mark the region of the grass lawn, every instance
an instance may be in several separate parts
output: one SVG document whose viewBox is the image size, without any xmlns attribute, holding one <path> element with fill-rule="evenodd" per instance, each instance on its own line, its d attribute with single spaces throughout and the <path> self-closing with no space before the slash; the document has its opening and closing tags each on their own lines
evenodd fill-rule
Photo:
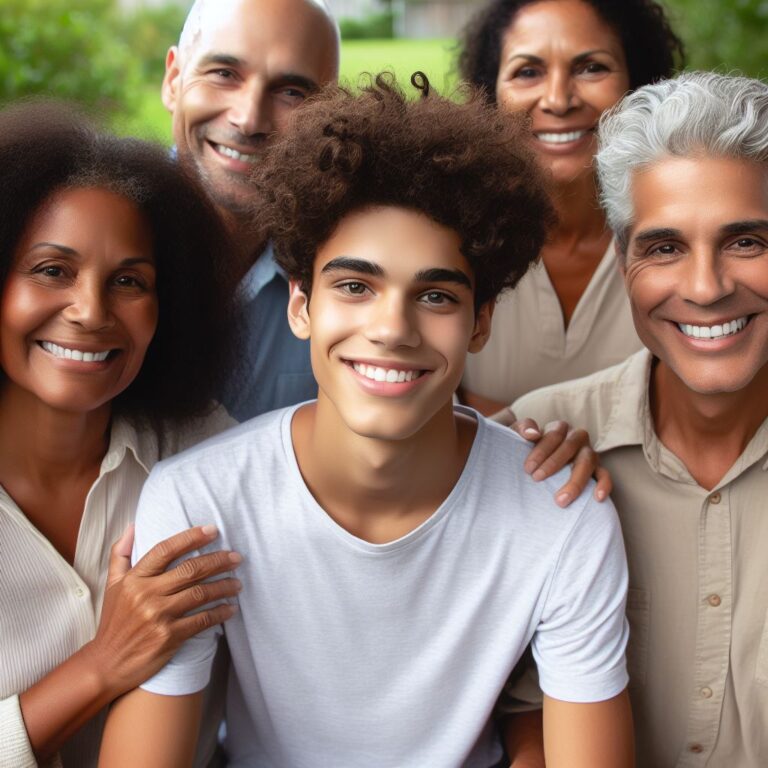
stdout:
<svg viewBox="0 0 768 768">
<path fill-rule="evenodd" d="M 393 40 L 356 40 L 343 42 L 341 56 L 341 81 L 355 85 L 363 72 L 376 73 L 384 69 L 393 70 L 402 84 L 407 85 L 411 74 L 418 69 L 425 72 L 435 88 L 442 92 L 449 91 L 457 81 L 453 68 L 455 55 L 452 50 L 455 41 L 448 39 L 416 40 L 397 39 Z M 160 100 L 160 83 L 159 78 L 157 83 L 144 86 L 139 107 L 135 115 L 116 117 L 112 124 L 113 129 L 122 135 L 130 135 L 159 140 L 167 144 L 171 143 L 170 118 Z"/>
</svg>

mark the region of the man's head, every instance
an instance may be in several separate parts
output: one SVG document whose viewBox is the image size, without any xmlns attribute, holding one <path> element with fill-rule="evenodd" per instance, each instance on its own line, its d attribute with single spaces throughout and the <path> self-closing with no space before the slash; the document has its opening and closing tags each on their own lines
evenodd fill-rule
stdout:
<svg viewBox="0 0 768 768">
<path fill-rule="evenodd" d="M 358 95 L 331 86 L 312 99 L 271 148 L 255 176 L 259 214 L 272 235 L 277 260 L 292 279 L 289 315 L 295 334 L 311 340 L 313 369 L 323 397 L 330 398 L 356 433 L 394 437 L 412 434 L 447 403 L 460 380 L 467 352 L 481 349 L 490 331 L 491 305 L 499 292 L 514 285 L 537 256 L 554 214 L 526 139 L 525 117 L 502 115 L 476 97 L 461 105 L 431 94 L 425 80 L 420 83 L 422 98 L 410 101 L 390 80 L 382 76 Z"/>
<path fill-rule="evenodd" d="M 695 73 L 640 89 L 629 97 L 601 124 L 598 170 L 607 217 L 618 241 L 636 328 L 643 343 L 691 389 L 710 394 L 741 391 L 768 365 L 768 86 L 754 79 Z"/>
<path fill-rule="evenodd" d="M 195 170 L 218 207 L 242 220 L 252 194 L 247 179 L 270 139 L 284 129 L 288 116 L 311 93 L 338 76 L 339 41 L 337 29 L 323 0 L 197 0 L 189 14 L 177 46 L 169 49 L 162 89 L 163 102 L 173 116 L 173 136 L 180 160 Z"/>
</svg>

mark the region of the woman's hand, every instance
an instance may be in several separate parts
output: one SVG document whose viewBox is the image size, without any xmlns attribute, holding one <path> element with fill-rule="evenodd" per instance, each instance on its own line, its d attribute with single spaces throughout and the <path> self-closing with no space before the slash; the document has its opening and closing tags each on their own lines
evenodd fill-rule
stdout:
<svg viewBox="0 0 768 768">
<path fill-rule="evenodd" d="M 566 421 L 554 421 L 544 426 L 543 433 L 534 419 L 525 418 L 519 421 L 510 407 L 504 407 L 489 418 L 511 428 L 527 440 L 535 443 L 524 465 L 525 471 L 537 481 L 541 481 L 557 472 L 568 464 L 572 463 L 571 475 L 567 483 L 556 492 L 555 498 L 558 506 L 566 507 L 582 493 L 590 478 L 594 476 L 597 482 L 594 492 L 595 500 L 604 501 L 612 491 L 612 482 L 609 471 L 600 465 L 598 455 L 591 446 L 589 435 L 585 430 L 572 428 Z"/>
<path fill-rule="evenodd" d="M 116 696 L 139 685 L 164 666 L 183 642 L 194 635 L 231 617 L 237 610 L 236 606 L 224 602 L 200 611 L 207 604 L 236 596 L 240 590 L 240 582 L 232 577 L 206 581 L 212 577 L 232 571 L 242 560 L 236 552 L 220 551 L 184 560 L 173 568 L 166 570 L 178 558 L 210 543 L 218 535 L 214 525 L 192 528 L 157 544 L 132 569 L 129 564 L 134 531 L 131 525 L 112 548 L 106 589 L 100 623 L 95 638 L 83 650 L 92 656 L 97 667 L 102 672 L 107 688 Z"/>
<path fill-rule="evenodd" d="M 20 696 L 20 705 L 30 744 L 39 762 L 47 761 L 86 722 L 111 701 L 143 682 L 160 669 L 187 638 L 232 616 L 236 610 L 234 605 L 222 604 L 185 616 L 210 602 L 233 597 L 239 592 L 240 583 L 230 577 L 206 584 L 204 580 L 233 570 L 242 559 L 236 553 L 221 551 L 188 559 L 166 572 L 166 568 L 178 558 L 213 541 L 218 533 L 213 526 L 191 528 L 156 545 L 132 569 L 129 564 L 134 531 L 131 525 L 112 548 L 104 603 L 97 636 Z"/>
</svg>

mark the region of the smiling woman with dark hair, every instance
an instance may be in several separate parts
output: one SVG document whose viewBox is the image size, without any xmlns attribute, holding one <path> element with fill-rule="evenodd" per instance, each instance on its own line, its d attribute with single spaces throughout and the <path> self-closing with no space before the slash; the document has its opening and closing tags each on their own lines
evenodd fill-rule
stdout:
<svg viewBox="0 0 768 768">
<path fill-rule="evenodd" d="M 186 613 L 216 599 L 236 594 L 236 585 L 231 578 L 201 587 L 200 579 L 235 567 L 227 552 L 198 559 L 194 569 L 164 571 L 178 556 L 211 541 L 216 533 L 199 527 L 165 543 L 130 570 L 131 523 L 142 484 L 158 459 L 231 424 L 224 412 L 212 410 L 212 395 L 228 370 L 232 337 L 226 235 L 205 196 L 157 146 L 103 134 L 65 105 L 39 102 L 10 107 L 0 113 L 0 551 L 2 558 L 0 645 L 4 651 L 0 679 L 0 764 L 19 766 L 46 762 L 79 768 L 96 764 L 103 706 L 156 672 L 185 638 L 232 615 L 230 606 L 219 606 L 185 618 Z"/>
<path fill-rule="evenodd" d="M 466 29 L 459 64 L 461 76 L 484 91 L 500 111 L 526 111 L 530 117 L 531 143 L 541 165 L 550 171 L 559 223 L 541 252 L 541 263 L 527 274 L 518 287 L 499 302 L 494 315 L 494 336 L 482 352 L 469 358 L 463 383 L 467 402 L 489 414 L 536 387 L 582 376 L 620 361 L 640 348 L 620 279 L 610 233 L 597 200 L 593 160 L 596 149 L 595 131 L 601 114 L 630 90 L 671 75 L 683 55 L 682 44 L 670 27 L 661 6 L 652 0 L 491 0 Z"/>
</svg>

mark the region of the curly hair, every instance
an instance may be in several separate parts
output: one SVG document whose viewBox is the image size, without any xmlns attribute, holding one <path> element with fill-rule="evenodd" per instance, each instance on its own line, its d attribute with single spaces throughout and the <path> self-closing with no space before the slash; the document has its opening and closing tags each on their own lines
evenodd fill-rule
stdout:
<svg viewBox="0 0 768 768">
<path fill-rule="evenodd" d="M 12 267 L 15 250 L 33 214 L 55 193 L 63 189 L 94 187 L 108 189 L 134 202 L 146 218 L 153 234 L 159 313 L 158 326 L 137 378 L 112 401 L 113 412 L 158 426 L 167 420 L 180 422 L 206 412 L 229 369 L 234 338 L 233 285 L 228 238 L 217 213 L 195 181 L 184 173 L 163 148 L 135 139 L 118 138 L 102 131 L 72 106 L 53 101 L 31 101 L 9 106 L 0 111 L 0 292 Z"/>
<path fill-rule="evenodd" d="M 374 206 L 393 206 L 417 211 L 459 233 L 462 252 L 474 271 L 476 308 L 497 296 L 503 290 L 514 286 L 537 256 L 555 216 L 546 187 L 528 145 L 526 117 L 502 114 L 488 105 L 476 90 L 461 104 L 431 93 L 427 77 L 418 72 L 410 79 L 422 97 L 409 101 L 390 73 L 382 73 L 355 94 L 340 86 L 330 85 L 307 101 L 282 137 L 275 141 L 253 179 L 257 189 L 257 214 L 273 239 L 278 264 L 309 293 L 315 254 L 347 214 Z"/>
<path fill-rule="evenodd" d="M 676 69 L 683 66 L 685 56 L 683 42 L 673 31 L 661 5 L 653 0 L 585 0 L 597 13 L 619 35 L 627 63 L 631 90 L 671 76 Z M 457 70 L 463 79 L 484 90 L 490 101 L 495 102 L 496 83 L 500 66 L 502 40 L 516 13 L 525 6 L 542 0 L 492 0 L 469 21 L 461 36 Z"/>
</svg>

